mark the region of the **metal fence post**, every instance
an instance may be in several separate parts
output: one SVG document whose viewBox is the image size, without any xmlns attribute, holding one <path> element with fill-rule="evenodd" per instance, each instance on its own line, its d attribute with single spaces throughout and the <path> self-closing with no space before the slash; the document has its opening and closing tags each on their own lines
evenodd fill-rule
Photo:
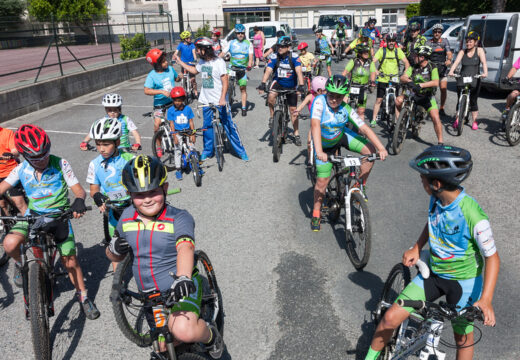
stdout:
<svg viewBox="0 0 520 360">
<path fill-rule="evenodd" d="M 57 55 L 59 64 L 60 72 L 62 76 L 64 75 L 62 66 L 60 54 L 59 49 L 57 33 L 55 24 L 54 20 L 54 16 L 55 15 L 51 14 L 51 18 L 53 30 L 54 40 L 57 52 Z"/>
<path fill-rule="evenodd" d="M 143 30 L 144 40 L 146 44 L 146 35 L 145 26 L 144 17 L 144 13 L 141 13 L 142 17 L 142 24 Z"/>
<path fill-rule="evenodd" d="M 106 22 L 107 20 L 107 26 L 109 39 L 111 54 L 112 59 L 112 63 L 115 64 L 113 49 L 112 42 L 112 38 L 109 21 L 109 17 L 107 13 Z"/>
</svg>

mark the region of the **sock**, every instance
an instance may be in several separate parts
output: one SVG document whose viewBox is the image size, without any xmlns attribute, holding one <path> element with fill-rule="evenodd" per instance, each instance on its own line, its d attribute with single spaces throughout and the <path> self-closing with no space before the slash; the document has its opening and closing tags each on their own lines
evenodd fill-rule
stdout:
<svg viewBox="0 0 520 360">
<path fill-rule="evenodd" d="M 365 358 L 365 360 L 377 360 L 381 352 L 382 351 L 376 351 L 374 350 L 370 347 L 368 352 Z"/>
<path fill-rule="evenodd" d="M 213 345 L 214 339 L 213 333 L 211 328 L 208 327 L 208 329 L 210 333 L 210 337 L 209 339 L 205 344 L 209 346 Z"/>
<path fill-rule="evenodd" d="M 247 107 L 246 106 L 242 106 L 242 110 L 246 110 Z"/>
<path fill-rule="evenodd" d="M 311 215 L 314 217 L 318 217 L 319 219 L 320 215 L 320 210 L 313 210 L 313 214 Z"/>
<path fill-rule="evenodd" d="M 77 292 L 79 299 L 81 303 L 85 302 L 85 301 L 87 298 L 87 292 L 86 290 L 84 291 L 79 291 Z"/>
</svg>

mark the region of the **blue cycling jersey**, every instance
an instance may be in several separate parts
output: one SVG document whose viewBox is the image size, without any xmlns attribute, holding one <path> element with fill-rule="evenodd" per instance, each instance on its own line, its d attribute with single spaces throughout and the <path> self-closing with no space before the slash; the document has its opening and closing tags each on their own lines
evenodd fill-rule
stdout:
<svg viewBox="0 0 520 360">
<path fill-rule="evenodd" d="M 181 110 L 176 109 L 174 106 L 170 107 L 167 112 L 167 120 L 174 123 L 174 128 L 176 131 L 189 129 L 190 127 L 189 120 L 194 118 L 194 114 L 192 110 L 189 106 L 185 105 L 183 109 Z"/>
<path fill-rule="evenodd" d="M 289 56 L 292 56 L 292 62 L 295 68 L 302 65 L 297 54 L 288 53 L 280 60 L 279 54 L 271 54 L 268 65 L 270 68 L 274 70 L 277 63 L 279 62 L 276 72 L 273 79 L 279 83 L 282 87 L 289 88 L 295 88 L 297 84 L 297 75 L 291 66 L 289 60 Z"/>
<path fill-rule="evenodd" d="M 238 41 L 236 38 L 229 43 L 228 48 L 224 51 L 230 53 L 231 57 L 230 58 L 230 65 L 238 67 L 243 67 L 243 68 L 247 67 L 249 60 L 249 56 L 252 56 L 253 52 L 253 48 L 251 43 L 246 39 L 242 41 Z"/>
<path fill-rule="evenodd" d="M 330 55 L 331 53 L 331 48 L 329 47 L 329 43 L 327 37 L 324 35 L 323 35 L 317 40 L 319 47 L 319 49 L 321 54 Z"/>
<path fill-rule="evenodd" d="M 192 43 L 186 44 L 183 42 L 178 45 L 176 50 L 180 53 L 180 58 L 182 62 L 187 63 L 194 62 L 195 60 L 194 56 L 193 55 L 193 50 L 195 50 L 195 45 Z"/>
<path fill-rule="evenodd" d="M 122 183 L 122 170 L 129 160 L 130 160 L 134 157 L 131 153 L 123 152 L 118 155 L 105 159 L 100 155 L 90 162 L 86 182 L 92 184 L 100 186 L 101 193 L 106 196 L 115 201 L 129 199 L 130 197 L 127 192 Z"/>
<path fill-rule="evenodd" d="M 170 66 L 163 71 L 159 73 L 154 70 L 150 71 L 144 83 L 144 87 L 152 89 L 165 90 L 170 92 L 174 86 L 175 80 L 178 76 L 178 75 L 174 68 Z M 154 106 L 159 106 L 171 103 L 172 99 L 161 94 L 157 94 L 159 95 L 154 95 Z"/>
</svg>

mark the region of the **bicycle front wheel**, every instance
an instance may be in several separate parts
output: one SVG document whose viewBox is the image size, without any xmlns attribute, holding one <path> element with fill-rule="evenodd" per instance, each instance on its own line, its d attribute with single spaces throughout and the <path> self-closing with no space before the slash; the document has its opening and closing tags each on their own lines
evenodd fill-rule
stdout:
<svg viewBox="0 0 520 360">
<path fill-rule="evenodd" d="M 190 157 L 190 162 L 191 170 L 193 174 L 194 180 L 196 186 L 199 187 L 201 186 L 201 174 L 199 162 L 198 157 L 194 154 L 192 153 Z"/>
<path fill-rule="evenodd" d="M 51 352 L 49 332 L 49 327 L 48 308 L 49 302 L 47 296 L 47 285 L 46 276 L 43 267 L 36 262 L 32 262 L 29 266 L 28 277 L 29 312 L 33 345 L 35 359 L 42 360 L 51 360 Z"/>
<path fill-rule="evenodd" d="M 147 347 L 151 345 L 152 341 L 143 303 L 129 295 L 128 290 L 137 293 L 137 286 L 133 278 L 132 269 L 133 256 L 129 254 L 118 264 L 114 274 L 111 294 L 110 299 L 112 303 L 112 307 L 117 325 L 125 337 L 140 347 Z"/>
<path fill-rule="evenodd" d="M 367 203 L 362 195 L 358 192 L 352 192 L 350 199 L 350 204 L 345 204 L 345 206 L 350 206 L 350 216 L 352 229 L 349 231 L 346 226 L 347 222 L 345 218 L 346 246 L 347 255 L 356 269 L 357 270 L 362 270 L 367 264 L 370 256 L 371 246 L 371 228 Z"/>
<path fill-rule="evenodd" d="M 224 151 L 223 134 L 222 135 L 223 129 L 216 123 L 213 124 L 214 138 L 214 142 L 215 154 L 217 161 L 218 169 L 221 173 L 223 171 L 224 161 L 224 154 L 223 156 Z"/>
<path fill-rule="evenodd" d="M 5 231 L 4 233 L 3 231 L 0 236 L 0 266 L 1 266 L 5 265 L 8 261 L 8 256 L 3 246 L 3 241 L 6 235 Z"/>
<path fill-rule="evenodd" d="M 217 282 L 213 267 L 206 253 L 197 249 L 196 254 L 197 263 L 196 265 L 200 275 L 202 277 L 203 295 L 201 306 L 201 313 L 200 317 L 206 321 L 206 322 L 215 324 L 221 335 L 223 336 L 224 330 L 224 316 L 223 301 L 221 292 Z"/>
<path fill-rule="evenodd" d="M 234 102 L 235 89 L 235 85 L 233 80 L 231 80 L 230 82 L 229 80 L 228 97 L 229 106 L 232 107 L 232 106 Z"/>
<path fill-rule="evenodd" d="M 169 133 L 168 135 L 161 127 L 153 136 L 152 141 L 152 149 L 153 155 L 157 157 L 166 167 L 168 171 L 173 171 L 175 168 L 174 150 L 173 145 L 173 139 L 168 139 Z M 163 153 L 161 157 L 158 156 L 159 147 L 157 143 L 159 143 Z"/>
<path fill-rule="evenodd" d="M 404 142 L 406 138 L 407 130 L 408 119 L 410 115 L 410 112 L 408 108 L 403 108 L 396 122 L 394 129 L 392 140 L 392 148 L 395 155 L 399 154 L 402 149 Z"/>
<path fill-rule="evenodd" d="M 517 102 L 511 109 L 506 120 L 506 138 L 508 142 L 512 147 L 520 143 L 520 103 Z"/>
<path fill-rule="evenodd" d="M 457 136 L 461 136 L 461 135 L 463 131 L 463 127 L 466 120 L 467 112 L 467 99 L 468 95 L 467 94 L 463 94 L 460 99 L 459 105 L 458 116 L 458 121 L 456 129 L 457 135 Z"/>
<path fill-rule="evenodd" d="M 277 109 L 274 113 L 273 120 L 272 145 L 273 161 L 278 162 L 280 158 L 282 147 L 283 136 L 282 131 L 284 118 L 283 120 L 283 112 Z"/>
</svg>

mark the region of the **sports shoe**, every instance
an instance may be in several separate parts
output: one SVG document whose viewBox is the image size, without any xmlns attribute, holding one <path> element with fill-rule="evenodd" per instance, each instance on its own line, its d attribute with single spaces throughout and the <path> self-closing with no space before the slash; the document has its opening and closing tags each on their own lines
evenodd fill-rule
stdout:
<svg viewBox="0 0 520 360">
<path fill-rule="evenodd" d="M 179 181 L 181 181 L 183 178 L 182 172 L 179 170 L 177 170 L 176 173 L 176 179 Z"/>
<path fill-rule="evenodd" d="M 211 331 L 214 338 L 212 341 L 212 345 L 208 346 L 206 346 L 206 350 L 207 350 L 209 355 L 214 359 L 220 359 L 222 356 L 224 349 L 225 346 L 221 335 L 215 325 L 211 324 L 210 326 L 208 323 L 208 327 Z"/>
<path fill-rule="evenodd" d="M 95 304 L 87 297 L 87 299 L 86 297 L 82 303 L 80 300 L 81 307 L 86 316 L 89 320 L 93 320 L 97 319 L 100 315 L 100 313 Z"/>
<path fill-rule="evenodd" d="M 17 286 L 18 288 L 22 288 L 23 284 L 23 279 L 21 271 L 21 265 L 20 265 L 17 263 L 15 263 L 13 278 L 13 281 L 16 287 Z"/>
<path fill-rule="evenodd" d="M 207 154 L 202 154 L 199 159 L 199 162 L 202 162 L 208 159 L 209 156 L 205 155 Z"/>
<path fill-rule="evenodd" d="M 478 124 L 477 121 L 474 121 L 472 125 L 472 130 L 478 130 L 479 126 L 478 128 Z"/>
<path fill-rule="evenodd" d="M 321 219 L 318 217 L 313 217 L 311 220 L 311 230 L 317 232 L 318 230 L 319 232 L 321 228 L 320 221 L 321 223 Z"/>
<path fill-rule="evenodd" d="M 506 120 L 508 116 L 510 110 L 506 109 L 504 110 L 503 111 L 501 115 L 502 120 Z"/>
<path fill-rule="evenodd" d="M 241 113 L 243 117 L 247 116 L 247 110 L 246 109 L 242 109 L 242 112 Z"/>
<path fill-rule="evenodd" d="M 246 162 L 250 161 L 250 160 L 247 154 L 245 153 L 239 157 L 241 158 L 241 159 Z"/>
<path fill-rule="evenodd" d="M 157 147 L 156 152 L 156 154 L 160 159 L 163 155 L 163 149 L 161 147 Z"/>
<path fill-rule="evenodd" d="M 301 139 L 299 135 L 295 135 L 297 136 L 294 136 L 294 144 L 297 146 L 301 146 L 302 144 Z"/>
<path fill-rule="evenodd" d="M 372 120 L 370 123 L 370 127 L 375 128 L 377 124 L 378 120 Z"/>
</svg>

